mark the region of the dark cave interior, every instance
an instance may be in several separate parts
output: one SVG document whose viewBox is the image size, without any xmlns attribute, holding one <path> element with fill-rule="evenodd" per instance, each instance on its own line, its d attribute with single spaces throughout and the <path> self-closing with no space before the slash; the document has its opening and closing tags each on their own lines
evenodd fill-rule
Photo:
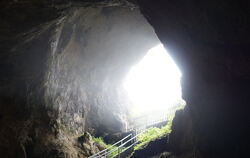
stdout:
<svg viewBox="0 0 250 158">
<path fill-rule="evenodd" d="M 187 104 L 184 109 L 177 111 L 172 123 L 172 131 L 167 139 L 160 139 L 153 142 L 139 154 L 133 157 L 179 158 L 249 158 L 248 150 L 250 145 L 250 119 L 249 115 L 250 97 L 250 3 L 242 0 L 237 1 L 227 0 L 216 1 L 178 0 L 114 0 L 108 1 L 95 0 L 2 0 L 0 14 L 0 41 L 1 59 L 0 98 L 0 158 L 77 158 L 88 157 L 97 152 L 90 141 L 91 136 L 86 141 L 84 145 L 74 139 L 86 131 L 90 135 L 105 136 L 123 131 L 126 122 L 133 122 L 127 107 L 130 103 L 121 85 L 122 80 L 132 66 L 143 58 L 148 49 L 161 42 L 174 60 L 182 72 L 181 84 L 182 88 L 182 96 Z M 163 156 L 161 152 L 168 152 Z"/>
</svg>

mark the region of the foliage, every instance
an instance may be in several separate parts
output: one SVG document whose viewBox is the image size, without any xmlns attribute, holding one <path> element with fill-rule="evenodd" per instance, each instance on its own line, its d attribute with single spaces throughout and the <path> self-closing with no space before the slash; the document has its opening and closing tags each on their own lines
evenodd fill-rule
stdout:
<svg viewBox="0 0 250 158">
<path fill-rule="evenodd" d="M 183 110 L 185 108 L 186 104 L 185 100 L 184 103 L 177 108 L 176 107 L 176 111 L 181 110 Z"/>
<path fill-rule="evenodd" d="M 106 144 L 103 139 L 102 137 L 97 137 L 97 138 L 92 136 L 92 138 L 94 142 L 102 144 L 106 146 Z"/>
<path fill-rule="evenodd" d="M 172 124 L 173 116 L 171 116 L 167 124 L 164 126 L 160 128 L 154 127 L 149 128 L 146 132 L 138 137 L 138 141 L 141 142 L 135 146 L 134 149 L 134 150 L 138 150 L 141 149 L 147 144 L 151 141 L 155 141 L 154 140 L 163 136 L 170 133 L 171 132 L 171 128 Z"/>
<path fill-rule="evenodd" d="M 109 154 L 109 158 L 116 157 L 114 156 L 118 155 L 118 150 L 116 150 L 112 152 L 110 156 Z M 110 151 L 117 148 L 117 146 L 114 146 L 109 149 L 107 150 Z M 124 149 L 127 149 L 125 147 L 121 147 L 120 150 L 121 153 Z M 108 144 L 107 147 L 108 148 L 113 145 Z"/>
<path fill-rule="evenodd" d="M 174 117 L 174 113 L 172 113 L 166 125 L 160 128 L 154 127 L 149 128 L 146 132 L 139 136 L 137 139 L 139 142 L 139 144 L 136 144 L 135 148 L 134 146 L 134 151 L 132 152 L 130 156 L 132 156 L 135 151 L 144 148 L 148 143 L 171 133 L 172 122 Z M 110 144 L 106 144 L 101 137 L 95 138 L 94 136 L 93 139 L 96 143 L 100 143 L 104 144 L 108 149 L 109 147 L 111 148 L 107 150 L 110 151 L 111 151 L 118 148 L 118 146 L 113 146 Z M 178 108 L 175 109 L 177 110 L 175 111 L 184 109 L 186 102 L 183 100 Z M 114 150 L 110 156 L 109 154 L 109 158 L 110 158 L 114 157 L 118 155 L 118 150 Z M 120 149 L 121 151 L 126 149 L 126 147 L 124 147 Z"/>
<path fill-rule="evenodd" d="M 97 143 L 103 144 L 106 148 L 109 148 L 108 151 L 111 151 L 114 150 L 110 155 L 109 154 L 108 158 L 116 157 L 114 156 L 118 155 L 118 150 L 115 150 L 113 149 L 117 149 L 119 147 L 117 146 L 113 146 L 110 144 L 106 144 L 103 139 L 102 137 L 98 137 L 96 138 L 92 136 L 93 141 Z M 119 149 L 121 150 L 121 151 L 125 149 L 125 147 L 123 147 Z"/>
</svg>

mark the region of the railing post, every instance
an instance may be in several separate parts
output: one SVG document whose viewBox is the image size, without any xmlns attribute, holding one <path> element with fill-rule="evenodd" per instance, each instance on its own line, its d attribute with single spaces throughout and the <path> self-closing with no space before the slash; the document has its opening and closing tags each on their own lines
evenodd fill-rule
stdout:
<svg viewBox="0 0 250 158">
<path fill-rule="evenodd" d="M 127 122 L 125 125 L 125 131 L 128 132 Z"/>
<path fill-rule="evenodd" d="M 120 158 L 120 147 L 118 147 L 118 157 Z"/>
<path fill-rule="evenodd" d="M 134 132 L 133 132 L 130 139 L 131 139 L 131 144 L 135 143 L 134 142 L 134 140 L 132 139 L 134 136 Z"/>
</svg>

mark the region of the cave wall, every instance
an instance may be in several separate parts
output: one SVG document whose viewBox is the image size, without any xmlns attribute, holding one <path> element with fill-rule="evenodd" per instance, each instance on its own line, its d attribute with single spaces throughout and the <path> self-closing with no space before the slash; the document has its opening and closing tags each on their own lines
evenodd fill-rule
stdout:
<svg viewBox="0 0 250 158">
<path fill-rule="evenodd" d="M 58 28 L 56 37 L 59 39 L 53 42 L 55 45 L 52 50 L 51 59 L 51 65 L 49 65 L 49 72 L 47 73 L 46 96 L 53 98 L 49 102 L 53 102 L 53 108 L 58 109 L 60 115 L 61 121 L 69 125 L 79 122 L 81 124 L 71 127 L 82 132 L 85 128 L 89 131 L 100 128 L 102 132 L 106 130 L 110 133 L 119 131 L 125 128 L 125 123 L 128 122 L 126 108 L 131 104 L 127 101 L 126 94 L 122 87 L 122 81 L 129 69 L 129 66 L 134 64 L 152 47 L 156 45 L 159 41 L 150 25 L 146 21 L 136 8 L 134 11 L 129 8 L 104 6 L 94 7 L 74 8 L 69 11 Z M 76 118 L 75 121 L 70 119 Z"/>
<path fill-rule="evenodd" d="M 118 109 L 113 115 L 104 115 L 118 105 L 127 104 L 119 86 L 120 80 L 131 65 L 140 59 L 148 48 L 153 45 L 146 45 L 157 41 L 153 31 L 139 12 L 136 6 L 125 1 L 108 1 L 104 2 L 67 0 L 57 1 L 48 0 L 42 1 L 17 0 L 13 1 L 1 0 L 0 21 L 1 76 L 0 81 L 0 147 L 1 157 L 78 157 L 83 153 L 74 144 L 70 136 L 79 134 L 85 130 L 101 135 L 98 131 L 110 131 L 114 132 L 124 127 L 122 122 L 126 120 Z M 169 138 L 170 151 L 187 158 L 186 154 L 200 158 L 227 157 L 245 157 L 249 145 L 250 121 L 248 116 L 250 87 L 248 83 L 250 77 L 249 60 L 249 37 L 249 3 L 242 1 L 217 1 L 213 0 L 207 1 L 184 0 L 176 1 L 164 0 L 150 1 L 138 0 L 138 4 L 142 13 L 154 28 L 157 35 L 182 71 L 182 85 L 183 97 L 188 104 L 184 110 L 177 113 L 173 123 L 172 132 Z M 119 127 L 112 126 L 119 121 Z M 116 34 L 120 39 L 112 39 Z M 113 45 L 112 50 L 109 45 Z M 144 46 L 139 50 L 139 46 Z"/>
<path fill-rule="evenodd" d="M 142 15 L 137 7 L 130 4 L 117 2 L 113 3 L 75 3 L 71 5 L 67 2 L 58 3 L 49 1 L 40 2 L 18 1 L 9 2 L 1 1 L 7 8 L 1 11 L 1 46 L 1 79 L 0 99 L 1 103 L 0 121 L 1 125 L 0 132 L 1 136 L 0 149 L 1 157 L 85 157 L 89 155 L 88 145 L 82 146 L 77 143 L 75 138 L 86 131 L 99 136 L 104 136 L 108 133 L 122 132 L 129 121 L 127 108 L 130 104 L 126 97 L 121 84 L 131 65 L 135 64 L 149 49 L 159 43 L 153 29 Z"/>
<path fill-rule="evenodd" d="M 159 38 L 167 49 L 178 65 L 182 72 L 182 87 L 183 97 L 186 101 L 187 105 L 184 112 L 178 112 L 173 122 L 173 130 L 170 136 L 169 141 L 172 146 L 171 150 L 177 154 L 192 153 L 192 157 L 247 157 L 247 146 L 249 146 L 249 129 L 250 122 L 248 114 L 249 108 L 249 82 L 250 72 L 249 65 L 250 33 L 249 26 L 250 22 L 249 15 L 249 3 L 242 1 L 188 1 L 184 0 L 178 1 L 141 1 L 138 2 L 142 12 L 154 28 Z"/>
</svg>

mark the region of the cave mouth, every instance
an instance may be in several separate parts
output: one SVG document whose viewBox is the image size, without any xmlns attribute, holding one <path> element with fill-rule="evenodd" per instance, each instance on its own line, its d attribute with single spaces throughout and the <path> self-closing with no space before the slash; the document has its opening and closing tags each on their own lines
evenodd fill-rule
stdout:
<svg viewBox="0 0 250 158">
<path fill-rule="evenodd" d="M 161 117 L 160 113 L 166 113 L 178 108 L 181 106 L 184 106 L 185 102 L 182 98 L 180 81 L 181 77 L 181 72 L 162 44 L 159 44 L 148 50 L 146 54 L 136 65 L 132 66 L 125 79 L 124 80 L 123 85 L 132 103 L 132 107 L 130 109 L 133 118 L 144 116 L 152 116 L 157 120 L 157 116 Z"/>
</svg>

